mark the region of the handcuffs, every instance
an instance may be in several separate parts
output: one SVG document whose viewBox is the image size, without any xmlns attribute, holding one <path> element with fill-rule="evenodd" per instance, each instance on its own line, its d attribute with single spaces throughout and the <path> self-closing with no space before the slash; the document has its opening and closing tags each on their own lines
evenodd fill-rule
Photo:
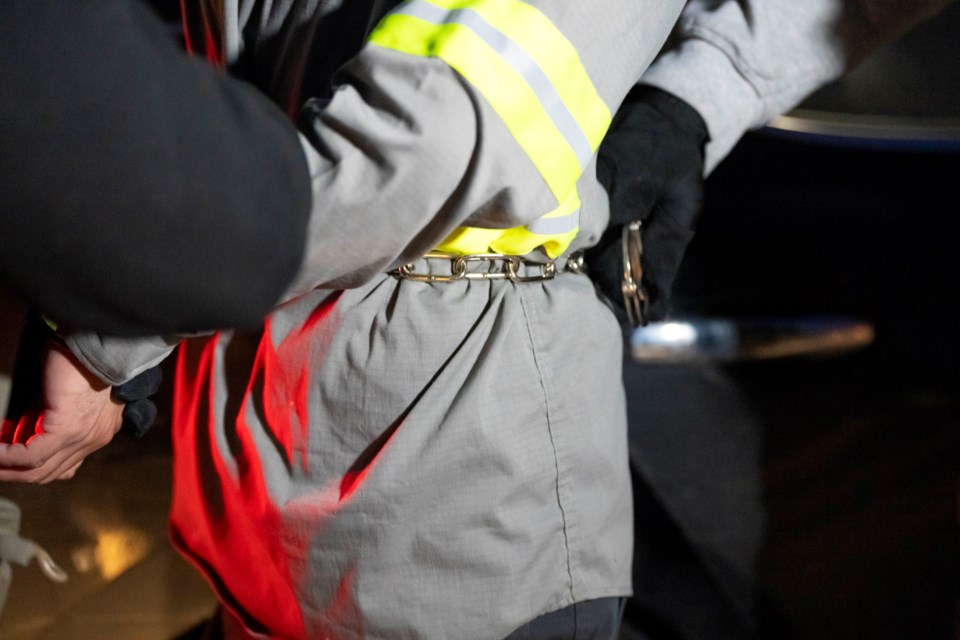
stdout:
<svg viewBox="0 0 960 640">
<path fill-rule="evenodd" d="M 426 260 L 439 260 L 450 263 L 450 273 L 433 274 L 417 272 L 415 263 L 402 265 L 388 272 L 396 278 L 431 283 L 444 283 L 465 280 L 478 280 L 508 279 L 514 282 L 525 282 L 550 280 L 563 270 L 582 274 L 585 270 L 582 253 L 571 254 L 563 268 L 559 268 L 552 262 L 543 264 L 531 263 L 540 268 L 541 272 L 532 276 L 520 276 L 519 267 L 527 262 L 518 256 L 499 254 L 482 254 L 460 255 L 442 252 L 431 252 L 422 257 Z M 628 320 L 632 328 L 646 325 L 649 321 L 649 298 L 642 284 L 643 272 L 643 246 L 641 232 L 642 221 L 637 220 L 624 225 L 621 238 L 622 268 L 621 291 Z M 503 263 L 503 268 L 495 271 L 468 272 L 468 263 L 498 261 Z"/>
<path fill-rule="evenodd" d="M 649 321 L 649 299 L 642 284 L 643 272 L 643 246 L 641 234 L 641 221 L 637 220 L 624 225 L 621 242 L 623 269 L 621 287 L 625 310 L 631 327 L 645 326 Z"/>
</svg>

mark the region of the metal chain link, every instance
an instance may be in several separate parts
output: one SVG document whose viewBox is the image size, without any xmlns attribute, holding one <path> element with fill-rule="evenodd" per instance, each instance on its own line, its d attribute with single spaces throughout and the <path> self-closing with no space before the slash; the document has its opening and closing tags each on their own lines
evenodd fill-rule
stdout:
<svg viewBox="0 0 960 640">
<path fill-rule="evenodd" d="M 505 279 L 515 283 L 537 282 L 551 280 L 562 272 L 582 273 L 584 268 L 582 254 L 574 254 L 569 257 L 563 269 L 558 269 L 554 261 L 541 263 L 525 260 L 518 256 L 502 254 L 471 254 L 461 255 L 439 252 L 429 252 L 422 257 L 427 260 L 445 260 L 450 262 L 451 268 L 450 274 L 417 273 L 415 263 L 403 265 L 389 272 L 395 278 L 430 283 L 446 283 L 464 280 L 500 280 Z M 500 271 L 468 271 L 468 263 L 494 263 L 501 262 Z M 541 272 L 531 275 L 520 275 L 522 266 L 539 268 Z"/>
</svg>

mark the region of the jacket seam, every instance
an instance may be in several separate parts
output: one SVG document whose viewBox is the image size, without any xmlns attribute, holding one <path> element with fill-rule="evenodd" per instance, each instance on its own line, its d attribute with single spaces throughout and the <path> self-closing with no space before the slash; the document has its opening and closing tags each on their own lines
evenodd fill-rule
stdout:
<svg viewBox="0 0 960 640">
<path fill-rule="evenodd" d="M 544 407 L 544 416 L 555 466 L 555 487 L 557 503 L 561 517 L 569 595 L 572 601 L 576 600 L 575 596 L 567 516 L 561 493 L 561 485 L 560 458 L 557 448 L 551 415 L 551 405 L 548 391 L 540 361 L 534 329 L 536 318 L 536 310 L 528 307 L 522 287 L 514 285 L 513 289 L 517 292 L 524 318 L 530 343 L 534 366 L 537 372 L 538 382 L 543 393 Z"/>
</svg>

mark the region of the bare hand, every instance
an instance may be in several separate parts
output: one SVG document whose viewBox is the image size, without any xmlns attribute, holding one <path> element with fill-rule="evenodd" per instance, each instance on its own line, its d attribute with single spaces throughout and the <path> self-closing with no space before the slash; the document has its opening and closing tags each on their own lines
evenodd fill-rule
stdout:
<svg viewBox="0 0 960 640">
<path fill-rule="evenodd" d="M 109 443 L 121 427 L 123 404 L 111 400 L 111 388 L 89 373 L 63 345 L 53 343 L 44 351 L 43 376 L 44 407 L 28 412 L 16 424 L 5 420 L 0 434 L 0 481 L 42 483 L 71 478 L 86 456 Z"/>
</svg>

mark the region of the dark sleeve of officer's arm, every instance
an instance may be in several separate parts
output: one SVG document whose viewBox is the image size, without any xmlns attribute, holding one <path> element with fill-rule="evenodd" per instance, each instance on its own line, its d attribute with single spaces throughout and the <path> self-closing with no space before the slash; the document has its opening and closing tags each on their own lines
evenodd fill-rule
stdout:
<svg viewBox="0 0 960 640">
<path fill-rule="evenodd" d="M 157 18 L 138 2 L 111 0 L 89 3 L 36 0 L 0 3 L 0 277 L 52 317 L 80 327 L 119 334 L 183 331 L 256 324 L 277 300 L 300 266 L 311 200 L 309 174 L 297 134 L 283 113 L 252 87 L 230 79 L 180 51 Z"/>
</svg>

